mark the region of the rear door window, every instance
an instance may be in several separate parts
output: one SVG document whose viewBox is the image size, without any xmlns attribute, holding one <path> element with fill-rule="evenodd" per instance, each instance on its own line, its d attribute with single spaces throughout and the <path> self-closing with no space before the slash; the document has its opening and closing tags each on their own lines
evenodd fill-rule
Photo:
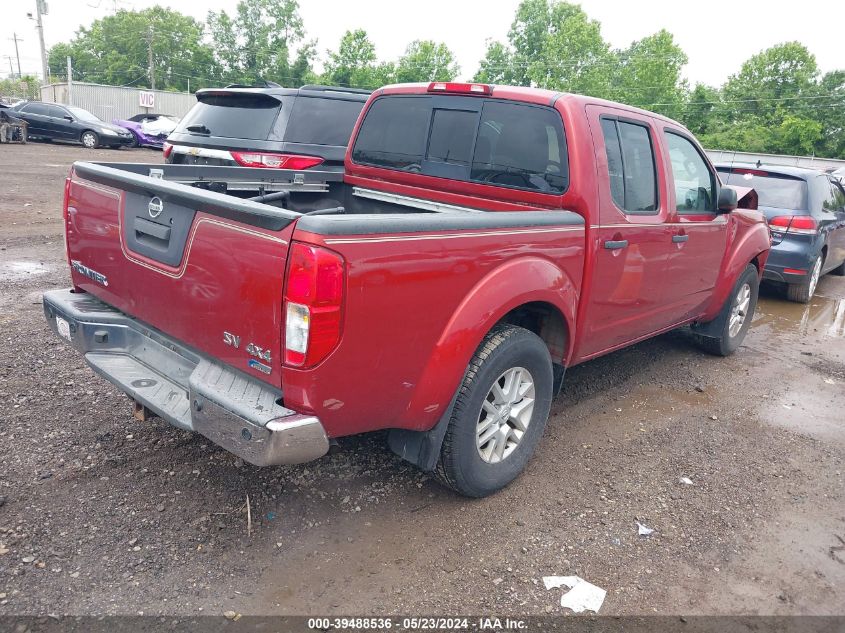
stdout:
<svg viewBox="0 0 845 633">
<path fill-rule="evenodd" d="M 226 95 L 203 96 L 201 99 L 182 120 L 176 131 L 189 134 L 198 132 L 187 129 L 192 126 L 204 126 L 208 131 L 208 136 L 257 140 L 266 140 L 281 107 L 281 102 L 271 96 L 243 94 L 224 94 Z"/>
<path fill-rule="evenodd" d="M 300 96 L 295 99 L 283 136 L 286 142 L 306 144 L 344 146 L 348 144 L 350 136 L 364 103 L 363 101 L 349 101 L 340 99 L 320 98 Z"/>
<path fill-rule="evenodd" d="M 773 173 L 758 169 L 721 167 L 717 169 L 721 176 L 724 184 L 745 187 L 754 188 L 758 196 L 759 206 L 795 211 L 808 209 L 807 195 L 808 189 L 806 181 L 798 177 L 782 174 Z"/>
<path fill-rule="evenodd" d="M 430 96 L 389 97 L 376 100 L 370 108 L 353 149 L 352 158 L 356 163 L 411 171 L 453 179 L 558 194 L 567 190 L 569 174 L 566 142 L 559 114 L 550 108 L 491 100 L 438 97 L 436 103 Z"/>
<path fill-rule="evenodd" d="M 31 103 L 21 108 L 21 111 L 32 114 L 45 116 L 49 116 L 49 107 L 42 103 Z"/>
<path fill-rule="evenodd" d="M 608 164 L 611 192 L 614 202 L 629 215 L 652 215 L 658 212 L 657 180 L 654 153 L 649 130 L 645 125 L 610 118 L 602 117 L 602 127 Z"/>
</svg>

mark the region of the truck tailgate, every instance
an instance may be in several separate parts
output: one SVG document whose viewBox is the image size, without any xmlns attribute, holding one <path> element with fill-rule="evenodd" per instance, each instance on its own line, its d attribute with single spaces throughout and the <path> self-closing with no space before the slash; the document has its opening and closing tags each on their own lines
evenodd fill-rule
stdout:
<svg viewBox="0 0 845 633">
<path fill-rule="evenodd" d="M 284 210 L 94 164 L 76 164 L 68 182 L 66 222 L 67 245 L 74 286 L 187 345 L 271 385 L 281 387 L 282 297 L 286 260 L 295 216 Z"/>
</svg>

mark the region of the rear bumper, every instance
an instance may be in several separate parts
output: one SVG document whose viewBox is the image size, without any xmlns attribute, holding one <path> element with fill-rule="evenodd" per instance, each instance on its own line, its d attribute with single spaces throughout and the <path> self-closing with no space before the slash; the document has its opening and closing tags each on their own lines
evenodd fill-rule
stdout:
<svg viewBox="0 0 845 633">
<path fill-rule="evenodd" d="M 328 451 L 329 442 L 319 418 L 294 412 L 281 404 L 281 392 L 203 356 L 87 294 L 60 290 L 45 293 L 43 300 L 45 316 L 52 330 L 78 350 L 93 369 L 129 396 L 176 427 L 199 432 L 215 443 L 251 463 L 259 466 L 303 463 L 320 457 Z"/>
<path fill-rule="evenodd" d="M 763 274 L 763 280 L 774 281 L 791 284 L 802 283 L 806 281 L 813 262 L 821 249 L 822 243 L 812 238 L 798 237 L 791 237 L 787 235 L 778 243 L 773 245 L 766 263 Z M 803 274 L 785 272 L 787 270 L 798 270 L 807 271 Z"/>
</svg>

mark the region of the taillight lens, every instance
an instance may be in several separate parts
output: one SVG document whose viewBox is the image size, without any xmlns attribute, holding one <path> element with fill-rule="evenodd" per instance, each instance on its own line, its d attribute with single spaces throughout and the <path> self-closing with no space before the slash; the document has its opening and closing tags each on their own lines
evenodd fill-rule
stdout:
<svg viewBox="0 0 845 633">
<path fill-rule="evenodd" d="M 166 141 L 163 145 L 163 157 L 165 160 L 169 157 L 173 150 L 173 145 L 167 142 Z"/>
<path fill-rule="evenodd" d="M 773 232 L 796 234 L 816 234 L 818 230 L 818 225 L 816 221 L 812 216 L 799 215 L 793 216 L 777 216 L 770 219 L 769 224 Z"/>
<path fill-rule="evenodd" d="M 285 364 L 295 367 L 309 367 L 318 364 L 332 352 L 340 340 L 345 279 L 345 262 L 339 254 L 324 248 L 294 242 L 290 250 L 285 297 Z"/>
<path fill-rule="evenodd" d="M 67 261 L 70 263 L 69 243 L 68 238 L 68 232 L 71 228 L 69 215 L 70 193 L 72 177 L 68 176 L 65 181 L 63 203 L 63 214 L 64 228 L 63 237 Z"/>
<path fill-rule="evenodd" d="M 317 157 L 271 153 L 241 152 L 232 151 L 231 153 L 234 159 L 239 165 L 247 167 L 298 170 L 304 170 L 319 165 L 324 162 L 322 158 Z"/>
</svg>

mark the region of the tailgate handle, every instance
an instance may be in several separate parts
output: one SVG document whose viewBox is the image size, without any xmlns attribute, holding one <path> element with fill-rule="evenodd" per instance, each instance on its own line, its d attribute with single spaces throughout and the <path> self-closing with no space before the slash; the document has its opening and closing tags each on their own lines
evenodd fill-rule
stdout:
<svg viewBox="0 0 845 633">
<path fill-rule="evenodd" d="M 147 235 L 162 241 L 168 242 L 171 234 L 171 227 L 167 226 L 138 217 L 135 217 L 135 233 Z"/>
<path fill-rule="evenodd" d="M 672 242 L 675 243 L 681 243 L 686 242 L 690 239 L 688 235 L 675 235 L 673 236 L 672 237 Z"/>
</svg>

